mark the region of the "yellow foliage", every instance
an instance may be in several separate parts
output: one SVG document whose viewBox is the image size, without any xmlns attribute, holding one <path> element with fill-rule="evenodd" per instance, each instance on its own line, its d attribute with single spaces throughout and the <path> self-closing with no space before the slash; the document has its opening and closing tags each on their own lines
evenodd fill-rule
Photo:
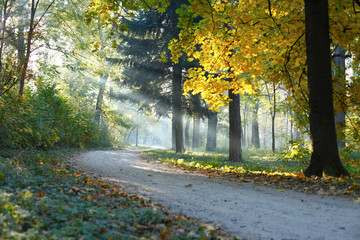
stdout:
<svg viewBox="0 0 360 240">
<path fill-rule="evenodd" d="M 191 92 L 195 94 L 200 93 L 214 110 L 228 103 L 226 95 L 228 89 L 241 94 L 256 94 L 259 81 L 281 81 L 293 94 L 293 103 L 305 100 L 307 95 L 305 29 L 304 2 L 300 0 L 289 1 L 279 0 L 241 0 L 236 2 L 192 0 L 187 8 L 182 11 L 179 24 L 182 28 L 178 40 L 172 40 L 169 47 L 172 53 L 172 59 L 175 63 L 184 52 L 192 62 L 195 58 L 200 64 L 200 68 L 191 69 L 187 75 L 188 79 L 184 84 L 185 93 Z M 354 61 L 360 62 L 360 46 L 359 39 L 360 33 L 359 22 L 360 14 L 355 14 L 352 5 L 352 0 L 341 1 L 329 0 L 330 32 L 333 43 L 340 45 L 356 57 Z M 197 15 L 203 17 L 199 23 L 188 24 L 190 15 Z M 357 93 L 358 87 L 354 86 L 351 91 L 358 98 Z"/>
<path fill-rule="evenodd" d="M 33 196 L 33 195 L 28 188 L 24 193 L 21 193 L 22 197 L 25 199 L 32 198 Z"/>
</svg>

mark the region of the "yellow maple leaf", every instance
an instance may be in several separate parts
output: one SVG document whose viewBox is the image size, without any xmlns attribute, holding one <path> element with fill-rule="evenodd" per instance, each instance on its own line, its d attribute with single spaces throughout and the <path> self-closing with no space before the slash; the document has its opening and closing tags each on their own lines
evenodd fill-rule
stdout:
<svg viewBox="0 0 360 240">
<path fill-rule="evenodd" d="M 28 189 L 23 193 L 21 193 L 22 197 L 25 199 L 32 198 L 33 196 L 33 195 L 29 189 Z"/>
</svg>

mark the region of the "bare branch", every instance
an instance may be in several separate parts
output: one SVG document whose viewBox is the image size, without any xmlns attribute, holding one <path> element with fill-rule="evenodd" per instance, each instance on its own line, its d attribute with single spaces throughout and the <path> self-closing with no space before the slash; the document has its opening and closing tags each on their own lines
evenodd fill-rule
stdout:
<svg viewBox="0 0 360 240">
<path fill-rule="evenodd" d="M 53 4 L 54 4 L 55 0 L 53 0 L 48 6 L 39 19 L 34 25 L 34 28 L 36 28 L 39 23 L 43 18 Z M 36 7 L 37 9 L 38 4 L 40 0 L 38 0 L 37 5 L 36 3 Z M 36 12 L 36 8 L 35 10 Z"/>
</svg>

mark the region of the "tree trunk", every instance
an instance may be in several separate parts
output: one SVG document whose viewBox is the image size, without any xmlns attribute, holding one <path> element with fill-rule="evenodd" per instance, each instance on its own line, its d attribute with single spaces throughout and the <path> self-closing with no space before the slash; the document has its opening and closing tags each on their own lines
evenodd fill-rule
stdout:
<svg viewBox="0 0 360 240">
<path fill-rule="evenodd" d="M 267 126 L 267 118 L 265 118 L 265 121 L 263 123 L 264 126 L 263 135 L 264 133 L 263 138 L 263 147 L 266 148 L 266 140 Z"/>
<path fill-rule="evenodd" d="M 100 75 L 100 85 L 98 94 L 96 103 L 96 107 L 95 112 L 96 110 L 95 116 L 95 120 L 98 125 L 100 122 L 102 111 L 102 106 L 105 90 L 107 81 L 107 77 L 102 73 Z"/>
<path fill-rule="evenodd" d="M 106 72 L 101 72 L 100 75 L 100 81 L 99 92 L 97 98 L 96 107 L 95 122 L 96 120 L 97 124 L 100 124 L 100 122 L 102 111 L 102 107 L 105 90 L 107 82 L 107 77 L 105 73 Z M 98 19 L 98 23 L 99 25 L 98 29 L 99 37 L 101 41 L 101 48 L 99 49 L 103 50 L 104 48 L 103 34 L 102 29 L 100 23 L 100 19 Z M 102 63 L 102 67 L 104 70 L 105 66 L 104 63 Z"/>
<path fill-rule="evenodd" d="M 26 42 L 26 53 L 25 58 L 22 64 L 21 73 L 19 81 L 20 82 L 19 93 L 19 98 L 21 99 L 23 95 L 25 85 L 25 81 L 27 74 L 28 65 L 30 58 L 31 50 L 31 46 L 34 32 L 35 28 L 34 25 L 35 15 L 37 8 L 37 4 L 36 6 L 34 0 L 32 0 L 30 18 L 29 29 Z"/>
<path fill-rule="evenodd" d="M 181 100 L 182 92 L 182 66 L 181 59 L 179 59 L 179 63 L 174 63 L 172 67 L 173 67 L 172 80 L 172 104 L 174 131 L 174 145 L 176 153 L 184 153 L 183 132 L 183 126 L 182 103 L 182 98 Z M 175 11 L 182 6 L 180 5 L 183 4 L 183 1 L 179 1 L 171 0 L 168 8 L 169 13 L 169 17 L 170 23 L 169 30 L 173 38 L 177 38 L 180 31 L 178 27 L 177 28 L 178 22 L 178 16 Z"/>
<path fill-rule="evenodd" d="M 184 151 L 183 138 L 183 130 L 182 111 L 181 106 L 182 108 L 182 103 L 181 99 L 182 93 L 182 68 L 180 63 L 178 63 L 173 65 L 173 103 L 172 101 L 173 107 L 173 112 L 175 128 L 175 151 L 178 153 L 183 153 Z"/>
<path fill-rule="evenodd" d="M 172 128 L 172 150 L 176 150 L 176 137 L 175 122 L 175 117 L 173 112 L 172 117 L 172 126 L 171 124 Z"/>
<path fill-rule="evenodd" d="M 256 103 L 253 110 L 252 130 L 251 141 L 251 145 L 255 147 L 256 148 L 260 148 L 260 143 L 259 130 L 258 115 L 259 105 L 259 101 L 260 100 L 256 99 Z"/>
<path fill-rule="evenodd" d="M 195 148 L 199 148 L 200 144 L 200 119 L 199 119 L 195 117 L 193 117 L 193 134 L 192 149 L 194 150 Z"/>
<path fill-rule="evenodd" d="M 6 0 L 1 4 L 3 4 L 2 9 L 0 23 L 1 23 L 1 27 L 0 30 L 1 34 L 0 36 L 2 40 L 0 42 L 0 86 L 3 88 L 4 88 L 4 84 L 5 85 L 3 81 L 4 81 L 3 74 L 3 61 L 2 63 L 3 57 L 3 52 L 5 40 L 7 24 L 8 14 L 7 15 L 8 9 L 8 0 Z M 2 88 L 1 91 L 4 91 L 3 90 Z M 3 94 L 0 92 L 1 93 L 0 96 Z"/>
<path fill-rule="evenodd" d="M 248 147 L 248 143 L 247 136 L 248 138 L 247 124 L 248 126 L 247 121 L 247 111 L 248 111 L 247 107 L 247 103 L 245 101 L 244 103 L 243 119 L 242 122 L 243 126 L 242 131 L 241 138 L 242 136 L 242 145 L 245 149 L 246 148 Z"/>
<path fill-rule="evenodd" d="M 274 112 L 271 117 L 272 121 L 272 125 L 271 130 L 272 128 L 272 134 L 271 132 L 272 136 L 272 152 L 275 152 L 275 112 Z"/>
<path fill-rule="evenodd" d="M 276 86 L 274 81 L 273 84 L 273 104 L 272 117 L 271 115 L 272 119 L 272 152 L 275 152 L 275 126 L 276 110 Z"/>
<path fill-rule="evenodd" d="M 265 86 L 267 93 L 268 100 L 271 107 L 269 109 L 271 117 L 271 135 L 272 143 L 271 148 L 272 146 L 272 152 L 275 152 L 275 126 L 276 108 L 276 83 L 274 82 L 272 82 L 272 92 L 271 94 L 267 83 L 265 83 Z"/>
<path fill-rule="evenodd" d="M 241 127 L 240 106 L 240 98 L 239 94 L 233 94 L 232 90 L 228 90 L 228 94 L 231 101 L 229 104 L 229 161 L 236 162 L 242 162 L 241 136 Z"/>
<path fill-rule="evenodd" d="M 18 69 L 18 79 L 21 79 L 23 73 L 22 72 L 23 67 L 24 67 L 26 56 L 25 36 L 24 29 L 24 25 L 20 25 L 18 30 L 17 37 L 17 42 L 16 46 L 18 55 L 18 60 L 19 64 Z"/>
<path fill-rule="evenodd" d="M 190 140 L 189 135 L 190 121 L 191 120 L 187 119 L 185 127 L 185 150 L 186 148 L 189 152 L 190 148 Z"/>
<path fill-rule="evenodd" d="M 293 140 L 294 139 L 293 128 L 294 130 L 294 126 L 293 113 L 294 112 L 290 111 L 290 140 Z"/>
<path fill-rule="evenodd" d="M 346 50 L 342 49 L 338 44 L 335 48 L 334 55 L 334 67 L 335 73 L 334 71 L 335 76 L 340 77 L 338 78 L 342 80 L 335 87 L 337 94 L 338 92 L 336 100 L 340 101 L 340 105 L 343 106 L 345 102 L 344 98 L 346 98 L 346 93 L 344 89 L 345 79 L 345 72 L 346 68 L 345 61 L 346 55 L 345 57 Z M 335 118 L 335 122 L 336 128 L 338 135 L 337 134 L 338 138 L 337 145 L 338 143 L 338 148 L 341 149 L 345 147 L 344 137 L 342 133 L 345 125 L 345 110 L 344 112 L 345 107 L 342 107 L 341 111 L 336 114 Z"/>
<path fill-rule="evenodd" d="M 309 165 L 305 172 L 306 176 L 316 175 L 321 176 L 325 174 L 337 177 L 344 175 L 349 175 L 343 166 L 339 158 L 335 125 L 334 114 L 332 84 L 330 46 L 329 31 L 328 0 L 305 0 L 305 18 L 307 57 L 310 118 L 310 132 L 313 150 Z"/>
<path fill-rule="evenodd" d="M 21 71 L 21 75 L 19 81 L 20 81 L 19 94 L 19 98 L 21 99 L 22 97 L 25 85 L 25 81 L 27 74 L 28 66 L 30 58 L 31 51 L 31 47 L 34 35 L 35 30 L 39 23 L 48 11 L 53 4 L 54 4 L 55 0 L 52 0 L 40 17 L 37 21 L 35 21 L 35 17 L 39 4 L 40 1 L 31 0 L 30 18 L 29 29 L 26 42 L 26 54 L 24 62 Z"/>
<path fill-rule="evenodd" d="M 217 118 L 218 113 L 216 112 L 209 112 L 208 125 L 207 137 L 206 150 L 207 151 L 211 152 L 216 150 L 216 133 L 217 129 L 218 117 Z"/>
</svg>

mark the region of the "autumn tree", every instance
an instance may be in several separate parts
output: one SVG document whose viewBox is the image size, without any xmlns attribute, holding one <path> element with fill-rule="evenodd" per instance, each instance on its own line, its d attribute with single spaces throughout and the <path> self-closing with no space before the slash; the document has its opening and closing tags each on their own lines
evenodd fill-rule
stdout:
<svg viewBox="0 0 360 240">
<path fill-rule="evenodd" d="M 327 0 L 305 0 L 305 16 L 307 57 L 308 78 L 309 96 L 310 118 L 310 130 L 313 149 L 309 167 L 305 170 L 305 175 L 309 176 L 314 175 L 321 176 L 324 172 L 329 175 L 334 176 L 349 175 L 341 163 L 339 158 L 335 126 L 333 100 L 331 64 L 330 48 L 329 27 L 328 4 Z"/>
<path fill-rule="evenodd" d="M 232 90 L 234 94 L 256 93 L 261 79 L 265 79 L 270 82 L 280 82 L 291 92 L 291 96 L 286 100 L 291 104 L 296 115 L 295 120 L 305 127 L 309 122 L 310 107 L 309 94 L 312 83 L 308 85 L 307 54 L 306 54 L 304 1 L 300 0 L 292 1 L 275 0 L 243 1 L 219 1 L 191 0 L 187 6 L 177 10 L 180 17 L 178 25 L 181 29 L 178 36 L 170 43 L 174 62 L 185 53 L 189 60 L 195 60 L 199 62 L 199 67 L 195 67 L 189 70 L 187 75 L 188 79 L 184 84 L 185 92 L 192 92 L 200 95 L 214 110 L 223 105 L 227 105 L 230 101 L 228 90 Z M 333 42 L 337 44 L 354 56 L 354 62 L 358 64 L 360 50 L 358 38 L 359 32 L 358 24 L 359 20 L 358 1 L 349 0 L 339 1 L 331 0 L 329 6 L 329 33 Z M 352 78 L 352 82 L 346 84 L 347 90 L 351 104 L 356 104 L 358 98 L 355 92 L 358 87 L 358 78 Z M 356 112 L 355 107 L 349 105 L 348 110 Z M 135 3 L 131 2 L 131 6 L 135 5 L 140 6 L 143 2 Z M 149 4 L 158 4 L 159 1 L 149 1 Z M 110 3 L 115 1 L 105 1 Z"/>
<path fill-rule="evenodd" d="M 183 60 L 178 63 L 167 62 L 160 58 L 168 55 L 168 42 L 178 34 L 176 9 L 180 8 L 180 3 L 176 2 L 171 2 L 170 6 L 165 11 L 160 13 L 155 9 L 141 10 L 134 15 L 119 19 L 117 22 L 121 26 L 125 25 L 127 28 L 118 34 L 121 41 L 117 49 L 124 57 L 117 59 L 108 59 L 114 63 L 119 63 L 124 69 L 120 78 L 119 76 L 119 85 L 123 84 L 131 88 L 137 94 L 121 94 L 116 97 L 123 98 L 133 98 L 134 101 L 142 102 L 142 107 L 155 109 L 157 115 L 167 115 L 170 108 L 172 109 L 173 133 L 173 146 L 176 151 L 183 151 L 183 139 L 178 139 L 183 137 L 182 117 L 185 113 L 189 116 L 194 116 L 201 117 L 202 107 L 195 106 L 195 102 L 201 102 L 195 97 L 188 98 L 182 95 L 182 86 L 184 73 L 188 67 Z M 144 96 L 146 100 L 144 102 L 141 96 Z M 192 135 L 196 137 L 197 133 Z M 178 144 L 176 148 L 176 141 Z"/>
<path fill-rule="evenodd" d="M 278 86 L 280 84 L 276 84 L 276 82 L 271 82 L 273 83 L 265 83 L 265 86 L 268 100 L 270 104 L 271 125 L 272 146 L 272 152 L 275 152 L 275 122 L 277 111 L 277 95 L 276 97 Z M 271 85 L 271 89 L 270 89 L 269 85 Z"/>
<path fill-rule="evenodd" d="M 1 28 L 0 33 L 1 37 L 0 44 L 0 96 L 5 92 L 12 88 L 17 83 L 19 83 L 19 96 L 22 97 L 28 73 L 30 58 L 36 41 L 40 41 L 41 37 L 39 27 L 49 10 L 54 5 L 55 0 L 48 1 L 46 0 L 17 1 L 13 0 L 5 0 L 0 3 L 0 8 Z"/>
<path fill-rule="evenodd" d="M 240 97 L 238 93 L 233 93 L 233 91 L 229 89 L 228 93 L 230 102 L 229 105 L 229 161 L 236 162 L 241 162 L 242 160 L 241 136 L 242 129 L 241 126 L 240 104 Z"/>
<path fill-rule="evenodd" d="M 179 40 L 174 40 L 171 47 L 175 59 L 184 53 L 199 61 L 202 68 L 193 68 L 188 75 L 189 79 L 184 85 L 185 90 L 200 94 L 215 109 L 229 102 L 229 97 L 225 94 L 228 89 L 242 93 L 246 92 L 251 93 L 257 90 L 260 78 L 272 82 L 281 82 L 287 89 L 291 89 L 292 96 L 288 100 L 293 103 L 294 111 L 303 115 L 305 120 L 309 114 L 309 107 L 313 102 L 308 100 L 311 90 L 307 87 L 315 87 L 311 84 L 307 85 L 307 56 L 306 51 L 304 1 L 243 1 L 231 3 L 222 1 L 211 2 L 200 0 L 193 0 L 180 14 L 181 18 L 180 25 L 183 29 L 180 33 Z M 353 1 L 331 1 L 330 14 L 331 14 L 330 31 L 333 40 L 353 52 L 358 53 L 358 43 L 356 36 L 359 30 L 356 26 L 358 22 L 358 17 L 354 13 Z M 200 17 L 201 21 L 195 23 L 194 19 Z M 327 114 L 326 119 L 331 117 Z M 229 68 L 234 70 L 229 72 Z M 308 120 L 302 122 L 306 124 Z M 338 175 L 334 172 L 330 174 Z M 327 141 L 324 137 L 323 141 Z"/>
</svg>

